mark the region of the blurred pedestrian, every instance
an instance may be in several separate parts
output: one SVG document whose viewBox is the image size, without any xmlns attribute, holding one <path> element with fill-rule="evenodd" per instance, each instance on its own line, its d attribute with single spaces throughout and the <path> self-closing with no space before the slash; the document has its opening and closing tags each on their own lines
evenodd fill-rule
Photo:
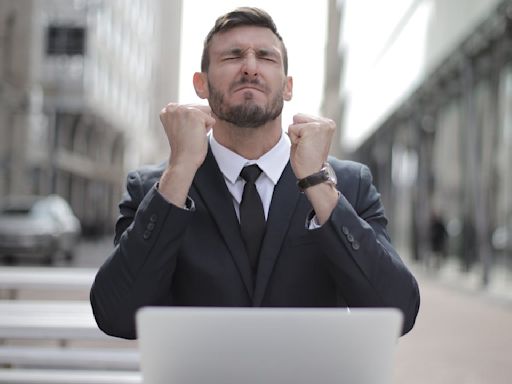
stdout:
<svg viewBox="0 0 512 384">
<path fill-rule="evenodd" d="M 433 211 L 431 215 L 430 222 L 430 242 L 432 254 L 434 261 L 435 266 L 438 268 L 441 266 L 443 260 L 445 260 L 447 256 L 447 246 L 448 234 L 444 220 L 440 213 Z"/>
</svg>

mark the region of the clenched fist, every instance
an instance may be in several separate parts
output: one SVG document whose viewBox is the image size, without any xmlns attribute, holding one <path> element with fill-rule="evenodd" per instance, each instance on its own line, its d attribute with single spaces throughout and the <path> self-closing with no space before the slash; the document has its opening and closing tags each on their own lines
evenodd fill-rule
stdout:
<svg viewBox="0 0 512 384">
<path fill-rule="evenodd" d="M 194 105 L 190 104 L 186 105 L 182 105 L 175 103 L 169 103 L 160 111 L 160 118 L 170 145 L 171 151 L 171 164 L 176 165 L 185 164 L 189 167 L 197 169 L 203 162 L 206 156 L 208 147 L 207 136 L 208 131 L 215 123 L 215 119 L 211 116 L 211 112 L 209 106 Z"/>
<path fill-rule="evenodd" d="M 160 111 L 160 118 L 169 142 L 171 153 L 169 163 L 162 175 L 158 187 L 161 194 L 170 202 L 180 207 L 184 207 L 189 190 L 196 172 L 204 161 L 208 150 L 208 143 L 207 134 L 209 130 L 215 124 L 215 120 L 211 115 L 210 107 L 197 105 L 181 105 L 174 103 L 170 103 Z"/>
<path fill-rule="evenodd" d="M 298 114 L 293 117 L 293 123 L 288 127 L 288 132 L 291 142 L 290 160 L 294 173 L 299 180 L 321 170 L 323 164 L 327 159 L 333 135 L 335 131 L 335 122 L 326 118 L 302 114 Z"/>
</svg>

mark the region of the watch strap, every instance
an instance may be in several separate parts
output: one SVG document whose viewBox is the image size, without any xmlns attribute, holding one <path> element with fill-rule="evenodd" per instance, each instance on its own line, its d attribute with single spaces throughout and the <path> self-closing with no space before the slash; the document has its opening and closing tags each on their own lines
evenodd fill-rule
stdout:
<svg viewBox="0 0 512 384">
<path fill-rule="evenodd" d="M 321 170 L 301 179 L 297 180 L 297 184 L 300 190 L 303 191 L 308 188 L 328 181 L 330 180 L 328 171 L 324 168 L 321 169 Z"/>
</svg>

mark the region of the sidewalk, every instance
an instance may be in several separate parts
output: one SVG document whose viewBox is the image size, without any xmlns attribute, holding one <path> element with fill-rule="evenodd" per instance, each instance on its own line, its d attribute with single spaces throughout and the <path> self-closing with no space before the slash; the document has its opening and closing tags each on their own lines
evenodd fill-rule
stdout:
<svg viewBox="0 0 512 384">
<path fill-rule="evenodd" d="M 512 382 L 512 301 L 492 298 L 488 293 L 476 293 L 471 290 L 458 289 L 452 284 L 448 284 L 446 279 L 429 276 L 421 272 L 415 274 L 419 280 L 422 303 L 415 327 L 410 333 L 400 339 L 396 359 L 393 384 L 508 384 Z"/>
</svg>

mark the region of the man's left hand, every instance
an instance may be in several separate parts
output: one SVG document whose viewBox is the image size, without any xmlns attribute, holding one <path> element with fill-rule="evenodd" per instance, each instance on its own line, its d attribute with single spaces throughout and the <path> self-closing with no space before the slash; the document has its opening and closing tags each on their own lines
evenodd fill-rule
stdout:
<svg viewBox="0 0 512 384">
<path fill-rule="evenodd" d="M 322 165 L 327 159 L 333 135 L 336 127 L 335 123 L 331 119 L 303 114 L 298 114 L 293 117 L 293 123 L 288 127 L 288 132 L 291 142 L 291 146 L 290 159 L 292 167 L 297 179 L 301 179 L 319 171 L 322 167 Z"/>
</svg>

